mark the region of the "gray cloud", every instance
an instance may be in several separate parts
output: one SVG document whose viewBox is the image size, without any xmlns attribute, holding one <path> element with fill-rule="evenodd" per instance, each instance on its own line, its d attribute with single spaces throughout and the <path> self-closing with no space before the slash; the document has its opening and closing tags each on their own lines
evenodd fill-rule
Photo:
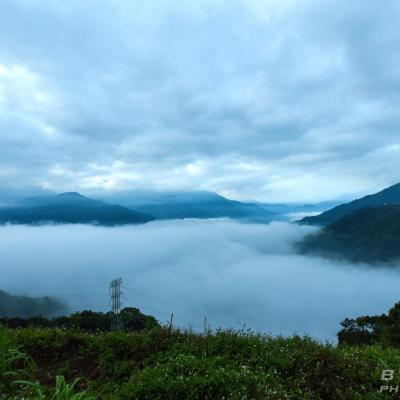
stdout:
<svg viewBox="0 0 400 400">
<path fill-rule="evenodd" d="M 366 193 L 396 182 L 400 165 L 398 131 L 400 124 L 397 109 L 400 79 L 398 46 L 400 7 L 394 0 L 379 8 L 371 1 L 281 1 L 235 0 L 168 2 L 160 0 L 150 2 L 106 1 L 71 1 L 67 3 L 5 0 L 0 6 L 0 185 L 37 186 L 59 190 L 91 190 L 144 187 L 167 189 L 208 189 L 239 198 L 255 198 L 261 200 L 313 200 Z"/>
<path fill-rule="evenodd" d="M 165 322 L 173 311 L 178 325 L 201 329 L 205 315 L 213 328 L 222 327 L 238 328 L 244 324 L 253 329 L 276 334 L 308 334 L 317 338 L 333 340 L 343 318 L 384 313 L 398 300 L 399 270 L 350 265 L 297 255 L 293 249 L 293 244 L 313 228 L 283 223 L 273 223 L 268 225 L 241 224 L 231 221 L 206 221 L 187 220 L 150 223 L 142 226 L 115 228 L 104 228 L 89 226 L 58 226 L 36 227 L 8 226 L 0 227 L 0 248 L 5 272 L 2 277 L 2 288 L 13 292 L 34 295 L 55 295 L 67 299 L 73 309 L 91 308 L 103 310 L 108 309 L 108 284 L 114 277 L 122 276 L 124 283 L 124 305 L 136 306 Z"/>
</svg>

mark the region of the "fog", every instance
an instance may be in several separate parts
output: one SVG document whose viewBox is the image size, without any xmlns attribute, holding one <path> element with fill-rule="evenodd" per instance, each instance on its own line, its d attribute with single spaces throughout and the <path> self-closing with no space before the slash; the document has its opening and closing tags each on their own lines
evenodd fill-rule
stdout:
<svg viewBox="0 0 400 400">
<path fill-rule="evenodd" d="M 268 225 L 244 224 L 228 220 L 184 220 L 149 223 L 145 225 L 114 228 L 69 225 L 40 227 L 10 226 L 0 227 L 1 278 L 0 287 L 13 293 L 32 295 L 53 295 L 65 300 L 72 311 L 86 308 L 108 310 L 108 284 L 114 278 L 123 277 L 123 301 L 125 306 L 135 306 L 165 322 L 173 311 L 176 325 L 202 330 L 205 315 L 211 328 L 247 328 L 271 334 L 306 334 L 319 339 L 333 341 L 343 318 L 384 313 L 400 298 L 400 273 L 393 269 L 376 268 L 320 259 L 296 254 L 293 244 L 314 228 L 279 222 Z"/>
</svg>

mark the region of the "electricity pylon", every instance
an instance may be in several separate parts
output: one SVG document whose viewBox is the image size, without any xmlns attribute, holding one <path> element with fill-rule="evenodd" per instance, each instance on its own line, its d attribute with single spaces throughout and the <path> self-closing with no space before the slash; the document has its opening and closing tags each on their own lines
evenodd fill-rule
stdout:
<svg viewBox="0 0 400 400">
<path fill-rule="evenodd" d="M 110 284 L 109 292 L 110 294 L 111 316 L 111 330 L 123 330 L 123 323 L 121 315 L 122 303 L 121 296 L 122 298 L 122 289 L 121 291 L 122 283 L 122 278 L 118 278 L 113 280 Z"/>
</svg>

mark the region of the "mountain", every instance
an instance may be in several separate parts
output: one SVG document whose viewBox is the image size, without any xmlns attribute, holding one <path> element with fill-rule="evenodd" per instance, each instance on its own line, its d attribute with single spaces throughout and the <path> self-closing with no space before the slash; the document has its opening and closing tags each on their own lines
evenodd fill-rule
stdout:
<svg viewBox="0 0 400 400">
<path fill-rule="evenodd" d="M 274 213 L 280 217 L 276 218 L 283 221 L 293 222 L 297 221 L 302 218 L 313 215 L 318 215 L 327 210 L 339 204 L 339 201 L 326 201 L 312 204 L 294 203 L 256 203 L 256 204 L 269 211 Z"/>
<path fill-rule="evenodd" d="M 109 226 L 144 223 L 155 219 L 152 216 L 125 208 L 119 205 L 111 205 L 99 200 L 93 200 L 83 196 L 75 192 L 69 192 L 56 195 L 33 197 L 16 202 L 11 206 L 0 207 L 0 223 L 24 224 L 61 223 L 92 223 Z"/>
<path fill-rule="evenodd" d="M 215 193 L 206 191 L 180 192 L 163 192 L 135 190 L 131 191 L 115 193 L 103 198 L 112 200 L 128 208 L 151 214 L 158 219 L 208 218 L 223 218 L 223 217 L 248 220 L 260 222 L 269 222 L 278 216 L 273 212 L 265 209 L 257 204 L 249 203 L 244 203 L 228 199 Z"/>
<path fill-rule="evenodd" d="M 20 296 L 12 295 L 0 289 L 0 317 L 11 317 L 28 318 L 40 315 L 50 317 L 62 314 L 68 312 L 66 305 L 56 300 L 46 296 L 46 297 L 33 298 L 25 296 Z"/>
<path fill-rule="evenodd" d="M 313 204 L 293 203 L 255 203 L 258 205 L 269 211 L 279 214 L 285 215 L 290 214 L 305 213 L 322 212 L 327 210 L 338 205 L 339 201 L 325 201 L 317 203 Z"/>
<path fill-rule="evenodd" d="M 381 192 L 358 199 L 348 203 L 337 206 L 317 216 L 312 216 L 303 218 L 300 223 L 304 224 L 325 226 L 336 221 L 342 217 L 348 215 L 357 210 L 367 207 L 376 207 L 388 204 L 400 204 L 400 183 L 399 183 L 381 191 Z"/>
<path fill-rule="evenodd" d="M 0 185 L 0 207 L 9 205 L 13 205 L 17 201 L 21 201 L 27 197 L 40 196 L 47 196 L 57 194 L 49 190 L 44 189 L 37 187 L 33 187 L 27 186 L 15 188 L 11 187 L 3 186 Z"/>
<path fill-rule="evenodd" d="M 299 244 L 299 248 L 302 253 L 312 253 L 328 257 L 343 258 L 356 262 L 392 262 L 400 260 L 400 205 L 385 205 L 383 206 L 364 208 L 341 218 L 332 224 L 327 226 L 317 233 L 308 236 Z"/>
</svg>

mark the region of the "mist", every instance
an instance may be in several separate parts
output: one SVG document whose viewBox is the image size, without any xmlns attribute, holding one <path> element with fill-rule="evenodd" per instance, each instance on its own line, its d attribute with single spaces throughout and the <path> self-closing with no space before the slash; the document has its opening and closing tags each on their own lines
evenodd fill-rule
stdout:
<svg viewBox="0 0 400 400">
<path fill-rule="evenodd" d="M 34 296 L 50 295 L 64 300 L 72 311 L 89 308 L 103 311 L 108 309 L 108 284 L 115 277 L 123 277 L 123 306 L 133 306 L 166 322 L 173 311 L 175 325 L 201 330 L 205 316 L 211 328 L 248 328 L 265 333 L 289 335 L 294 334 L 309 335 L 320 340 L 334 341 L 342 320 L 348 317 L 385 313 L 399 299 L 400 273 L 395 269 L 352 264 L 296 254 L 294 244 L 307 234 L 315 229 L 290 223 L 274 222 L 268 225 L 256 224 L 243 224 L 229 220 L 184 220 L 155 222 L 144 225 L 110 228 L 81 225 L 68 225 L 33 227 L 23 226 L 0 226 L 1 279 L 0 288 L 14 293 Z"/>
</svg>

